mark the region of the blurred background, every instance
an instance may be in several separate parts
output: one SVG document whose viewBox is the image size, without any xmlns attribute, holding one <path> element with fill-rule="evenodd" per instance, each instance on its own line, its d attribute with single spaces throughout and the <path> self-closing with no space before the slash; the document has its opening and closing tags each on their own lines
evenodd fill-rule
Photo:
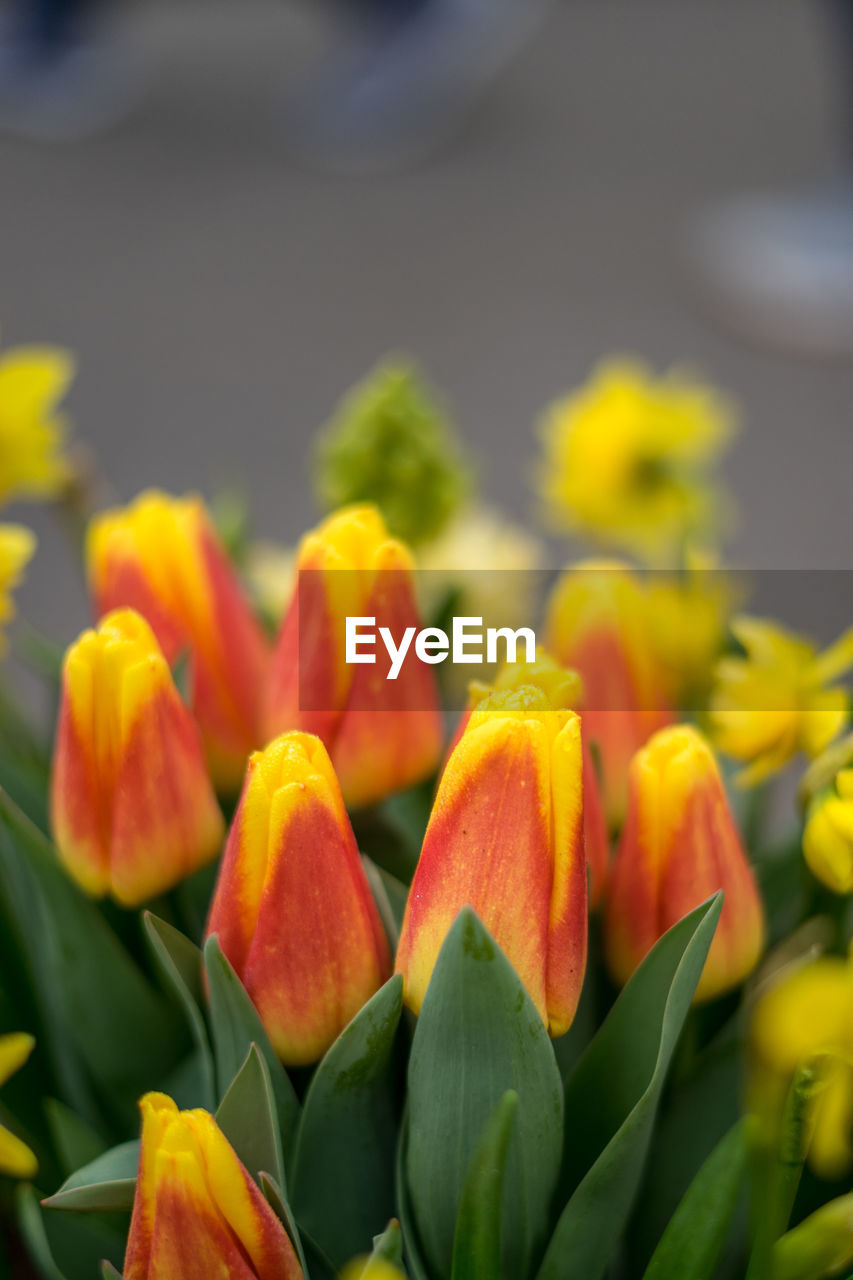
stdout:
<svg viewBox="0 0 853 1280">
<path fill-rule="evenodd" d="M 138 84 L 138 99 L 114 128 L 83 140 L 50 143 L 0 136 L 0 342 L 52 342 L 74 350 L 80 367 L 70 399 L 75 438 L 93 446 L 117 498 L 127 500 L 147 484 L 180 491 L 241 488 L 251 499 L 256 534 L 289 543 L 317 518 L 306 475 L 309 440 L 350 385 L 389 351 L 409 353 L 447 400 L 454 422 L 481 466 L 483 496 L 525 520 L 536 510 L 530 477 L 538 415 L 551 400 L 584 380 L 600 356 L 634 352 L 659 369 L 686 363 L 732 394 L 742 407 L 742 430 L 725 468 L 742 513 L 732 553 L 741 564 L 776 568 L 850 568 L 853 365 L 840 358 L 807 358 L 741 338 L 696 266 L 697 225 L 722 202 L 752 191 L 793 192 L 818 187 L 843 168 L 845 141 L 837 41 L 822 6 L 800 0 L 559 0 L 442 149 L 423 163 L 367 177 L 324 171 L 294 151 L 285 121 L 287 96 L 335 35 L 333 10 L 287 0 L 147 0 L 111 11 L 111 36 Z M 88 614 L 75 559 L 51 508 L 14 506 L 6 514 L 35 526 L 42 544 L 18 598 L 22 614 L 66 642 Z"/>
</svg>

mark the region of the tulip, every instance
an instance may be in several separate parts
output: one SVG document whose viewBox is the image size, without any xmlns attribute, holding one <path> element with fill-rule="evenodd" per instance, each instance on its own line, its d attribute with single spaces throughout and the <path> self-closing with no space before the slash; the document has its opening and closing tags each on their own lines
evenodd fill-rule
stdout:
<svg viewBox="0 0 853 1280">
<path fill-rule="evenodd" d="M 853 893 L 853 767 L 840 769 L 836 776 L 834 789 L 828 788 L 817 795 L 810 802 L 803 840 L 803 849 L 806 861 L 814 875 L 837 894 Z"/>
<path fill-rule="evenodd" d="M 440 948 L 460 909 L 467 904 L 475 910 L 515 968 L 552 1036 L 562 1035 L 571 1024 L 579 998 L 586 960 L 587 924 L 587 891 L 583 836 L 582 751 L 580 717 L 566 709 L 554 710 L 543 692 L 533 685 L 492 695 L 476 707 L 442 775 L 408 901 L 397 956 L 397 970 L 403 974 L 406 1004 L 416 1013 L 420 1010 Z"/>
<path fill-rule="evenodd" d="M 0 1124 L 0 1174 L 19 1179 L 31 1179 L 37 1174 L 38 1162 L 33 1152 L 19 1137 L 4 1126 Z M 0 1086 L 25 1064 L 35 1045 L 35 1041 L 31 1036 L 23 1033 L 0 1034 Z"/>
<path fill-rule="evenodd" d="M 141 1100 L 142 1128 L 140 1160 L 131 1224 L 123 1270 L 126 1280 L 247 1280 L 302 1280 L 303 1272 L 286 1231 L 219 1128 L 213 1116 L 203 1110 L 180 1111 L 170 1097 L 151 1092 Z"/>
<path fill-rule="evenodd" d="M 611 873 L 605 917 L 605 951 L 609 968 L 616 982 L 624 984 L 654 944 L 672 925 L 718 890 L 724 890 L 722 913 L 696 993 L 696 1000 L 710 999 L 739 984 L 754 968 L 762 951 L 764 910 L 734 822 L 712 750 L 700 733 L 687 724 L 661 730 L 636 754 L 630 769 L 628 814 Z"/>
<path fill-rule="evenodd" d="M 177 500 L 155 490 L 141 494 L 129 507 L 112 510 L 95 517 L 89 528 L 87 554 L 89 579 L 97 615 L 122 606 L 136 608 L 150 623 L 171 667 L 185 655 L 189 661 L 190 701 L 203 734 L 211 771 L 217 784 L 225 789 L 238 787 L 249 752 L 262 743 L 261 701 L 267 661 L 266 643 L 202 501 L 192 496 Z"/>
<path fill-rule="evenodd" d="M 599 561 L 582 564 L 563 575 L 555 587 L 548 604 L 546 623 L 546 647 L 563 665 L 579 672 L 584 686 L 584 725 L 588 740 L 596 745 L 602 769 L 605 807 L 610 824 L 615 828 L 621 825 L 627 801 L 627 774 L 633 754 L 658 730 L 673 720 L 664 698 L 664 678 L 653 648 L 647 607 L 639 581 L 620 563 Z"/>
<path fill-rule="evenodd" d="M 438 763 L 442 742 L 442 726 L 433 671 L 410 650 L 397 679 L 387 679 L 391 664 L 381 645 L 376 647 L 374 664 L 346 663 L 345 617 L 373 617 L 377 628 L 386 626 L 397 641 L 408 626 L 420 627 L 414 596 L 411 557 L 404 545 L 390 537 L 378 511 L 367 505 L 340 511 L 303 539 L 298 554 L 299 579 L 274 654 L 268 703 L 268 736 L 297 728 L 320 736 L 328 749 L 348 806 L 367 806 L 428 776 Z"/>
<path fill-rule="evenodd" d="M 51 795 L 52 824 L 60 859 L 73 879 L 92 897 L 110 895 L 126 907 L 134 906 L 169 889 L 216 856 L 224 834 L 223 820 L 206 771 L 199 729 L 175 687 L 168 664 L 147 622 L 129 608 L 106 615 L 96 631 L 87 631 L 69 649 L 64 660 L 61 704 L 54 756 Z"/>
<path fill-rule="evenodd" d="M 459 742 L 473 709 L 493 692 L 505 692 L 532 684 L 543 692 L 554 709 L 582 709 L 583 699 L 582 681 L 576 672 L 563 668 L 540 647 L 533 663 L 519 662 L 505 665 L 491 685 L 474 682 L 469 686 L 468 706 L 461 718 L 453 739 L 452 748 Z M 589 888 L 589 909 L 594 910 L 601 900 L 608 873 L 610 856 L 608 834 L 596 769 L 584 737 L 582 744 L 583 756 L 583 794 L 584 846 L 587 863 Z"/>
<path fill-rule="evenodd" d="M 826 956 L 805 964 L 793 965 L 777 974 L 755 1002 L 749 1027 L 750 1061 L 748 1104 L 756 1120 L 757 1135 L 766 1145 L 778 1143 L 788 1093 L 799 1070 L 812 1064 L 817 1070 L 821 1087 L 814 1091 L 808 1126 L 808 1163 L 820 1177 L 837 1179 L 853 1169 L 853 1147 L 850 1134 L 853 1129 L 853 963 L 840 957 Z"/>
<path fill-rule="evenodd" d="M 312 735 L 291 731 L 251 757 L 242 796 L 230 832 L 208 923 L 208 934 L 215 935 L 256 1006 L 272 1042 L 284 1062 L 294 1065 L 316 1062 L 387 977 L 390 968 L 386 939 L 374 904 L 330 759 L 321 741 Z"/>
</svg>

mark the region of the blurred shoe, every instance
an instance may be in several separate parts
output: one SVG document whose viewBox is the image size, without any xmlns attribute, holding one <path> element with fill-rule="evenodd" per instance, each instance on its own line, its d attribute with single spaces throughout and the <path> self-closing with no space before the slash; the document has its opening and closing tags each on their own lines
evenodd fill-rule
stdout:
<svg viewBox="0 0 853 1280">
<path fill-rule="evenodd" d="M 810 356 L 853 357 L 853 182 L 810 196 L 789 199 L 765 197 L 740 200 L 706 215 L 693 229 L 691 251 L 705 289 L 724 319 L 740 333 L 756 341 Z"/>
<path fill-rule="evenodd" d="M 19 41 L 9 40 L 0 44 L 0 131 L 37 141 L 56 142 L 80 140 L 105 131 L 124 117 L 134 104 L 139 94 L 139 81 L 127 63 L 114 49 L 78 41 L 43 53 Z"/>
<path fill-rule="evenodd" d="M 304 158 L 327 169 L 366 173 L 394 169 L 425 158 L 445 142 L 532 31 L 549 0 L 427 0 L 407 8 L 399 19 L 377 26 L 349 46 L 308 93 L 302 96 L 291 116 L 292 141 Z"/>
</svg>

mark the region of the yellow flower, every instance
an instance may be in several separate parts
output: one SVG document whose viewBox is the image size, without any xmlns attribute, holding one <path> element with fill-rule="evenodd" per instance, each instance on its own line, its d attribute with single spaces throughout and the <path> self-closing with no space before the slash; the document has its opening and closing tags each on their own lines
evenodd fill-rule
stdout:
<svg viewBox="0 0 853 1280">
<path fill-rule="evenodd" d="M 839 957 L 824 957 L 784 973 L 756 1000 L 750 1024 L 751 1065 L 748 1103 L 767 1141 L 775 1141 L 790 1087 L 799 1068 L 812 1064 L 818 1068 L 821 1087 L 813 1103 L 808 1160 L 814 1170 L 822 1177 L 833 1178 L 843 1175 L 853 1164 L 853 1149 L 850 1138 L 853 1127 L 853 963 Z"/>
<path fill-rule="evenodd" d="M 705 472 L 733 434 L 733 408 L 721 394 L 674 371 L 657 379 L 640 361 L 617 360 L 602 363 L 585 386 L 549 409 L 543 421 L 544 455 L 540 469 L 540 491 L 550 518 L 556 528 L 587 536 L 608 545 L 625 548 L 651 562 L 659 562 L 678 549 L 686 537 L 714 524 L 716 501 Z"/>
<path fill-rule="evenodd" d="M 390 1262 L 385 1260 L 363 1256 L 348 1263 L 341 1275 L 340 1280 L 404 1280 L 404 1273 Z"/>
<path fill-rule="evenodd" d="M 21 1179 L 32 1179 L 37 1172 L 38 1164 L 34 1154 L 21 1139 L 0 1124 L 0 1173 Z M 13 1033 L 0 1036 L 0 1084 L 4 1083 L 25 1064 L 35 1044 L 33 1037 L 23 1033 Z"/>
<path fill-rule="evenodd" d="M 0 525 L 0 628 L 15 616 L 15 609 L 11 594 L 20 581 L 23 570 L 35 551 L 36 540 L 31 531 L 20 525 Z M 0 630 L 0 655 L 5 651 L 5 640 Z"/>
<path fill-rule="evenodd" d="M 646 597 L 650 644 L 657 656 L 666 687 L 667 698 L 674 704 L 702 693 L 710 682 L 714 663 L 722 649 L 727 625 L 734 603 L 735 591 L 731 581 L 710 558 L 688 549 L 683 573 L 667 575 L 654 575 L 647 584 Z"/>
<path fill-rule="evenodd" d="M 843 730 L 848 718 L 848 693 L 843 687 L 829 686 L 853 665 L 853 627 L 821 654 L 809 641 L 769 621 L 743 616 L 732 621 L 731 630 L 745 650 L 745 656 L 725 657 L 717 664 L 710 708 L 716 743 L 720 750 L 748 765 L 738 776 L 738 783 L 748 787 L 768 778 L 783 767 L 799 750 L 814 758 Z"/>
<path fill-rule="evenodd" d="M 74 375 L 73 361 L 65 351 L 47 347 L 19 347 L 9 350 L 0 360 L 0 502 L 19 497 L 51 497 L 62 487 L 68 477 L 68 468 L 61 451 L 67 423 L 57 407 Z"/>
<path fill-rule="evenodd" d="M 803 849 L 806 860 L 813 874 L 835 893 L 846 894 L 853 892 L 853 768 L 843 768 L 836 774 L 834 789 L 828 788 L 817 795 L 810 802 L 803 840 Z"/>
</svg>

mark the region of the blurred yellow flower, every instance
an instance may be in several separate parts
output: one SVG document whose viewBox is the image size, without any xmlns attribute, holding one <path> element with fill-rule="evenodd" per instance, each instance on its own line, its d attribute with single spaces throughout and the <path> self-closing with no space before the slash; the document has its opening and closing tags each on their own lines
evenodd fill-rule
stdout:
<svg viewBox="0 0 853 1280">
<path fill-rule="evenodd" d="M 813 1104 L 808 1160 L 815 1172 L 826 1178 L 840 1177 L 853 1166 L 851 1135 L 853 1131 L 853 963 L 839 957 L 822 957 L 803 966 L 784 972 L 755 1002 L 750 1025 L 751 1061 L 748 1094 L 749 1110 L 757 1117 L 764 1140 L 774 1142 L 792 1082 L 799 1068 L 812 1064 L 818 1069 L 822 1085 Z"/>
<path fill-rule="evenodd" d="M 388 1261 L 365 1256 L 354 1260 L 347 1265 L 341 1274 L 340 1280 L 404 1280 L 404 1273 Z"/>
<path fill-rule="evenodd" d="M 16 498 L 40 498 L 53 496 L 68 479 L 68 466 L 61 452 L 67 424 L 57 407 L 74 376 L 74 365 L 70 356 L 62 350 L 46 347 L 20 347 L 11 349 L 0 358 L 0 503 Z"/>
<path fill-rule="evenodd" d="M 706 690 L 712 676 L 714 664 L 722 649 L 729 619 L 735 604 L 735 589 L 731 580 L 711 557 L 687 550 L 683 572 L 666 575 L 653 575 L 647 583 L 646 598 L 650 643 L 657 656 L 670 702 L 675 705 Z"/>
<path fill-rule="evenodd" d="M 297 551 L 295 547 L 286 547 L 270 541 L 259 540 L 250 544 L 246 553 L 244 571 L 253 598 L 264 615 L 270 622 L 279 623 L 293 595 L 297 569 Z"/>
<path fill-rule="evenodd" d="M 844 729 L 850 711 L 847 690 L 831 684 L 853 666 L 853 627 L 822 653 L 807 640 L 770 621 L 740 615 L 731 624 L 732 633 L 745 649 L 745 656 L 725 656 L 716 665 L 710 709 L 716 744 L 722 752 L 748 764 L 736 778 L 741 786 L 756 785 L 782 768 L 800 750 L 814 758 Z"/>
<path fill-rule="evenodd" d="M 5 639 L 2 633 L 2 626 L 14 617 L 15 609 L 11 593 L 20 581 L 23 570 L 35 551 L 36 543 L 35 535 L 28 529 L 22 526 L 9 524 L 0 526 L 0 655 L 5 651 Z"/>
<path fill-rule="evenodd" d="M 806 861 L 814 875 L 836 894 L 848 894 L 853 892 L 853 768 L 843 768 L 837 773 L 834 788 L 828 788 L 813 797 L 809 805 L 803 840 L 803 849 Z"/>
<path fill-rule="evenodd" d="M 0 1173 L 21 1179 L 32 1179 L 37 1171 L 38 1163 L 34 1154 L 21 1139 L 0 1124 Z M 24 1065 L 35 1045 L 33 1037 L 23 1033 L 0 1035 L 0 1086 Z"/>
<path fill-rule="evenodd" d="M 657 379 L 639 360 L 609 360 L 598 367 L 587 384 L 547 410 L 542 426 L 544 453 L 539 472 L 539 487 L 549 519 L 556 528 L 592 538 L 604 544 L 627 549 L 651 563 L 660 563 L 677 551 L 685 539 L 715 524 L 719 497 L 708 481 L 707 471 L 734 431 L 733 407 L 718 391 L 673 371 Z"/>
</svg>

